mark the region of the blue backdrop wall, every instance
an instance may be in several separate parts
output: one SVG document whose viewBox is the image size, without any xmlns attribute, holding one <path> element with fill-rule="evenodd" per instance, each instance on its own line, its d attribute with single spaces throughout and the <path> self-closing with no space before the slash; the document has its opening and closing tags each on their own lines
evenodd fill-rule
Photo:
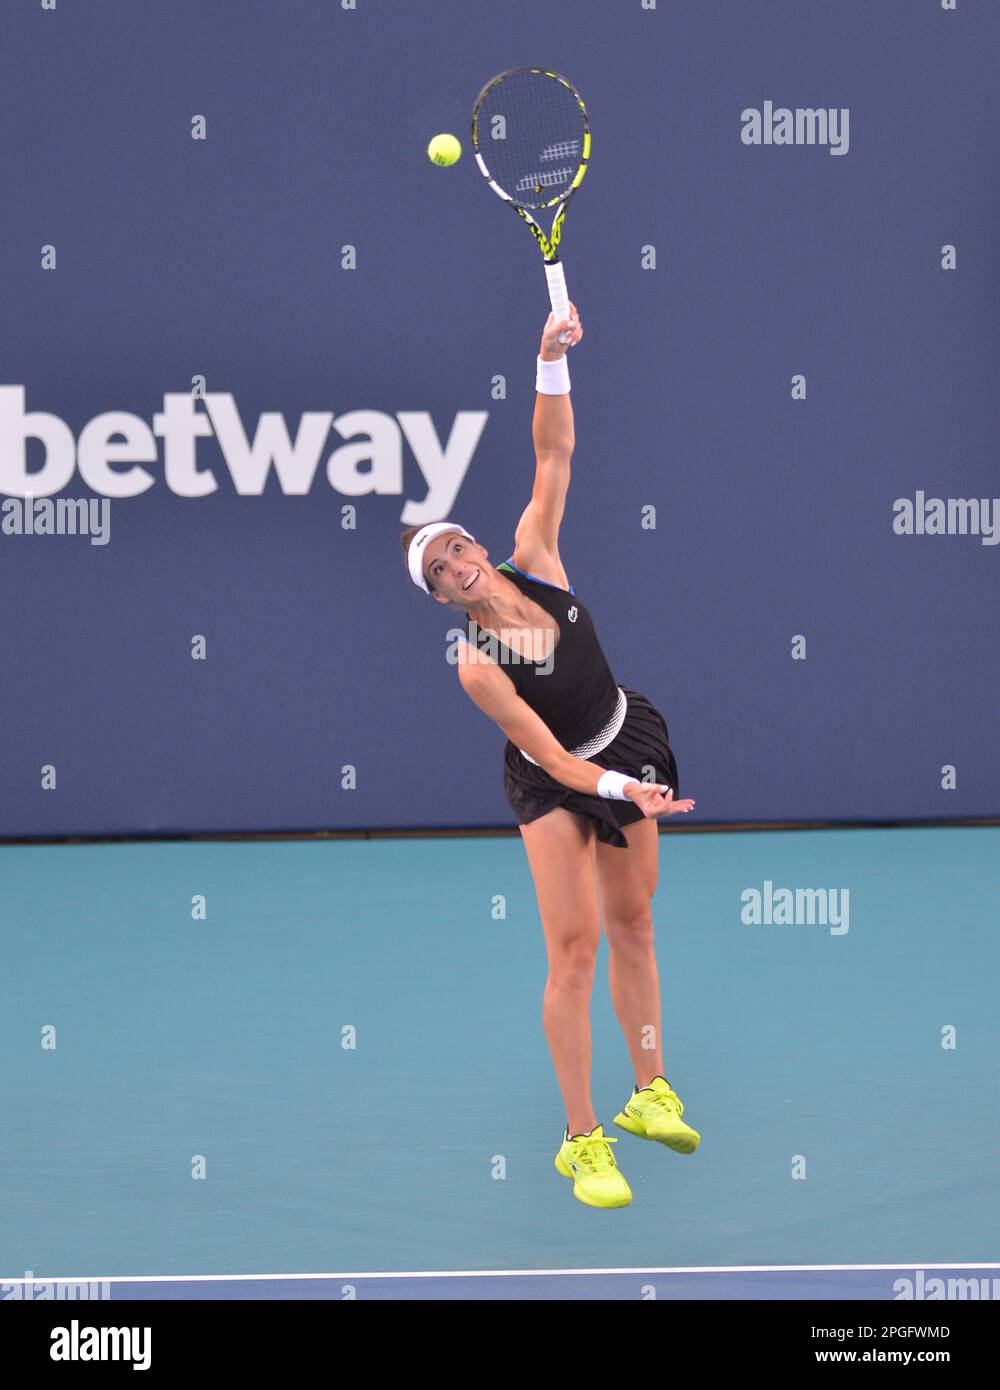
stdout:
<svg viewBox="0 0 1000 1390">
<path fill-rule="evenodd" d="M 468 153 L 468 110 L 483 80 L 505 66 L 540 62 L 568 73 L 588 100 L 594 135 L 593 165 L 567 219 L 563 259 L 587 337 L 571 357 L 578 442 L 561 552 L 572 582 L 591 609 L 618 680 L 646 692 L 667 716 L 683 785 L 704 821 L 915 818 L 997 815 L 998 565 L 1000 110 L 996 79 L 1000 8 L 991 0 L 768 0 L 645 1 L 340 0 L 172 0 L 171 4 L 37 2 L 3 8 L 3 198 L 0 202 L 0 449 L 3 700 L 0 835 L 511 824 L 499 777 L 503 737 L 465 698 L 448 659 L 450 616 L 407 583 L 398 540 L 404 525 L 453 514 L 504 559 L 532 481 L 533 362 L 548 303 L 540 261 L 527 233 L 487 190 Z M 22 533 L 42 497 L 107 499 L 106 538 Z M 780 110 L 823 112 L 825 142 L 781 138 Z M 449 129 L 466 144 L 458 166 L 440 171 L 423 154 L 429 136 Z"/>
</svg>

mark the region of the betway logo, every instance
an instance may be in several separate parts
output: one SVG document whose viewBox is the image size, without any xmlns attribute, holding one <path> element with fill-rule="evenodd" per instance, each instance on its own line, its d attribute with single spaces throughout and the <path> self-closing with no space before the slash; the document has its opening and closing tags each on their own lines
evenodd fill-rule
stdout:
<svg viewBox="0 0 1000 1390">
<path fill-rule="evenodd" d="M 25 387 L 0 386 L 0 494 L 46 497 L 66 489 L 76 471 L 93 492 L 112 498 L 134 497 L 153 487 L 158 478 L 143 465 L 159 461 L 158 439 L 163 441 L 162 479 L 173 494 L 195 498 L 213 493 L 220 485 L 212 470 L 197 463 L 197 439 L 215 437 L 237 495 L 262 495 L 272 469 L 284 494 L 299 496 L 310 492 L 322 461 L 329 486 L 346 497 L 403 493 L 403 446 L 405 438 L 428 487 L 423 499 L 406 501 L 399 518 L 406 525 L 419 525 L 450 513 L 488 418 L 488 411 L 458 411 L 443 447 L 428 412 L 400 411 L 394 416 L 373 410 L 355 410 L 336 417 L 332 412 L 304 412 L 292 441 L 283 413 L 261 413 L 250 443 L 231 393 L 208 393 L 197 399 L 186 393 L 164 394 L 162 411 L 154 414 L 151 427 L 135 414 L 117 411 L 97 415 L 84 426 L 77 441 L 67 423 L 55 414 L 26 411 Z M 41 468 L 27 471 L 27 440 L 40 440 L 46 454 Z M 346 442 L 328 452 L 331 429 Z"/>
</svg>

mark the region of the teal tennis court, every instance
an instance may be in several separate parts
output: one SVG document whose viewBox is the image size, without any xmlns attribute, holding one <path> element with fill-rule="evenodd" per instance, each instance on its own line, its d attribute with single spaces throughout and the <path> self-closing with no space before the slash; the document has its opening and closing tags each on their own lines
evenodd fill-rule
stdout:
<svg viewBox="0 0 1000 1390">
<path fill-rule="evenodd" d="M 656 917 L 666 1036 L 666 1073 L 704 1137 L 698 1153 L 684 1157 L 616 1130 L 609 1122 L 633 1085 L 627 1052 L 609 1002 L 604 944 L 592 1003 L 593 1095 L 635 1199 L 617 1212 L 583 1208 L 552 1165 L 565 1121 L 539 1017 L 546 959 L 531 880 L 521 842 L 512 836 L 2 846 L 5 898 L 0 1064 L 4 1089 L 2 1279 L 143 1279 L 127 1296 L 261 1297 L 218 1282 L 228 1276 L 263 1276 L 269 1296 L 342 1297 L 342 1283 L 379 1275 L 378 1297 L 420 1297 L 436 1278 L 435 1297 L 640 1297 L 652 1282 L 659 1297 L 899 1297 L 893 1283 L 946 1264 L 950 1275 L 992 1280 L 999 1236 L 995 1159 L 1000 1143 L 997 902 L 1000 898 L 1000 827 L 663 834 Z M 769 921 L 745 921 L 755 892 Z M 793 921 L 774 908 L 787 889 Z"/>
</svg>

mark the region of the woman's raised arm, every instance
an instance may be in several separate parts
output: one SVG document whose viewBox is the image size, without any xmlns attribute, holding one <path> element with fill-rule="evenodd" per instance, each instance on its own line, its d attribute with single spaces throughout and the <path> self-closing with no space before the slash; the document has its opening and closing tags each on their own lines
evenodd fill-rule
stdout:
<svg viewBox="0 0 1000 1390">
<path fill-rule="evenodd" d="M 570 304 L 570 319 L 558 321 L 550 314 L 543 330 L 539 353 L 539 385 L 545 388 L 537 391 L 532 427 L 536 464 L 532 495 L 515 532 L 514 562 L 542 578 L 550 578 L 545 569 L 554 569 L 558 572 L 552 582 L 565 582 L 558 554 L 558 538 L 570 477 L 570 465 L 575 442 L 573 413 L 568 386 L 568 370 L 559 368 L 568 350 L 582 339 L 583 329 L 575 306 Z M 560 332 L 566 334 L 565 344 L 559 341 Z"/>
</svg>

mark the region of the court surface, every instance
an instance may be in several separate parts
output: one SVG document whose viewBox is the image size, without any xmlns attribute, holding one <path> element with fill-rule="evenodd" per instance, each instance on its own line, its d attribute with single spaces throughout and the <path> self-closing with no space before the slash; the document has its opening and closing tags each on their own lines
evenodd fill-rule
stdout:
<svg viewBox="0 0 1000 1390">
<path fill-rule="evenodd" d="M 981 1297 L 1000 1296 L 996 1155 L 1000 1144 L 997 903 L 1000 898 L 1000 827 L 664 834 L 656 913 L 669 1077 L 704 1139 L 696 1155 L 680 1156 L 609 1125 L 632 1087 L 629 1059 L 610 1004 L 603 945 L 592 1004 L 594 1100 L 635 1196 L 627 1210 L 597 1211 L 578 1203 L 552 1165 L 565 1121 L 539 1017 L 546 956 L 522 843 L 514 837 L 0 846 L 4 891 L 2 1040 L 4 1219 L 0 1226 L 0 1280 L 114 1278 L 112 1297 L 320 1297 L 607 1298 L 898 1298 L 905 1279 L 926 1299 L 932 1278 L 975 1280 Z M 780 889 L 800 890 L 799 922 L 743 922 L 748 891 L 775 902 Z"/>
</svg>

